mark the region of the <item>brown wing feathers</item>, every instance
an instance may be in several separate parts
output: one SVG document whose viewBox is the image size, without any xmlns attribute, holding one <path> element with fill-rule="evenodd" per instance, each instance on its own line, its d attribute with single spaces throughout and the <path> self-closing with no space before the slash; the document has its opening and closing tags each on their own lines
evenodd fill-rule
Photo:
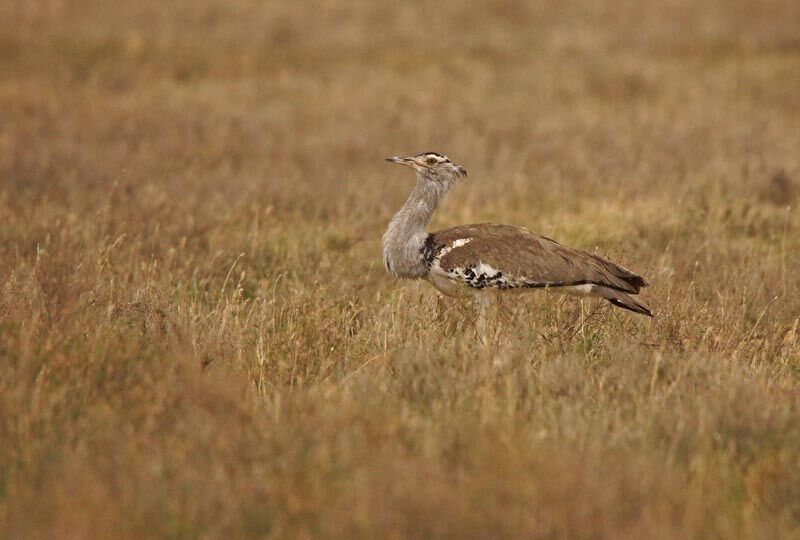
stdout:
<svg viewBox="0 0 800 540">
<path fill-rule="evenodd" d="M 526 287 L 554 287 L 587 284 L 595 284 L 628 293 L 637 294 L 647 283 L 643 278 L 613 263 L 595 255 L 579 250 L 572 249 L 520 227 L 492 224 L 477 224 L 457 227 L 433 233 L 429 237 L 425 249 L 427 256 L 436 256 L 458 239 L 470 239 L 466 243 L 443 254 L 438 263 L 445 272 L 474 267 L 481 263 L 488 264 L 504 274 L 524 281 Z"/>
</svg>

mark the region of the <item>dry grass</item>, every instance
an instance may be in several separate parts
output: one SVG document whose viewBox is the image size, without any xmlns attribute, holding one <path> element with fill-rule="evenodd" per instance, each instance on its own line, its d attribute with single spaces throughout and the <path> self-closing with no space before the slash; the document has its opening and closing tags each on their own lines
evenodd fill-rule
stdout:
<svg viewBox="0 0 800 540">
<path fill-rule="evenodd" d="M 800 538 L 800 137 L 800 4 L 794 1 L 565 2 L 440 3 L 438 7 L 397 3 L 201 1 L 86 2 L 10 0 L 0 5 L 0 537 L 17 539 L 86 538 Z M 471 306 L 453 302 L 437 320 L 433 290 L 424 284 L 394 282 L 382 270 L 379 245 L 381 231 L 413 182 L 409 174 L 380 161 L 388 154 L 444 150 L 471 172 L 435 218 L 435 227 L 487 220 L 523 224 L 576 246 L 598 250 L 642 272 L 653 284 L 643 297 L 658 314 L 652 321 L 600 305 L 581 329 L 578 303 L 543 294 L 513 297 L 496 316 L 496 344 L 487 351 L 473 342 Z"/>
</svg>

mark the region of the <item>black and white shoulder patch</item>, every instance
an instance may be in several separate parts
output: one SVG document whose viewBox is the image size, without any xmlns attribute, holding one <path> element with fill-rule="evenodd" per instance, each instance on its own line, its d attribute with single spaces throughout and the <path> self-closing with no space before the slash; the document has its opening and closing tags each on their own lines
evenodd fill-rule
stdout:
<svg viewBox="0 0 800 540">
<path fill-rule="evenodd" d="M 429 272 L 436 275 L 467 286 L 474 289 L 493 288 L 503 290 L 529 286 L 526 282 L 507 275 L 488 264 L 480 261 L 464 266 L 445 270 L 440 263 L 443 257 L 452 251 L 468 244 L 473 239 L 469 238 L 458 238 L 447 244 L 437 244 L 433 236 L 429 234 L 422 250 Z"/>
</svg>

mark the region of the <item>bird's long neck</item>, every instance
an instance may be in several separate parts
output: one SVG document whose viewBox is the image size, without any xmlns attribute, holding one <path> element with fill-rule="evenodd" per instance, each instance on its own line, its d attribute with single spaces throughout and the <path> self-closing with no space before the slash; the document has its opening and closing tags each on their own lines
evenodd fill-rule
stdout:
<svg viewBox="0 0 800 540">
<path fill-rule="evenodd" d="M 425 229 L 447 191 L 448 185 L 418 177 L 417 182 L 404 205 L 391 220 L 383 237 L 383 248 L 384 264 L 389 272 L 399 277 L 412 278 L 418 278 L 427 274 L 427 267 L 422 251 L 427 234 Z"/>
</svg>

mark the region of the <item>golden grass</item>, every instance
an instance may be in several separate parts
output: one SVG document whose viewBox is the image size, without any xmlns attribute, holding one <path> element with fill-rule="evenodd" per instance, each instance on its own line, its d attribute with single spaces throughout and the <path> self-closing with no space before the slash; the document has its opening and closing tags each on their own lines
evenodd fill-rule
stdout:
<svg viewBox="0 0 800 540">
<path fill-rule="evenodd" d="M 798 538 L 800 534 L 800 147 L 800 4 L 793 1 L 490 3 L 486 5 L 252 1 L 74 2 L 44 1 L 0 4 L 0 538 L 83 538 Z M 480 220 L 521 224 L 583 249 L 594 249 L 644 274 L 652 283 L 643 298 L 658 314 L 652 321 L 598 304 L 582 328 L 578 302 L 544 294 L 510 297 L 495 315 L 496 341 L 488 350 L 474 343 L 472 306 L 454 301 L 437 317 L 435 294 L 426 284 L 394 282 L 381 267 L 379 237 L 414 180 L 382 157 L 426 150 L 445 151 L 471 173 L 435 217 L 435 228 Z"/>
</svg>

